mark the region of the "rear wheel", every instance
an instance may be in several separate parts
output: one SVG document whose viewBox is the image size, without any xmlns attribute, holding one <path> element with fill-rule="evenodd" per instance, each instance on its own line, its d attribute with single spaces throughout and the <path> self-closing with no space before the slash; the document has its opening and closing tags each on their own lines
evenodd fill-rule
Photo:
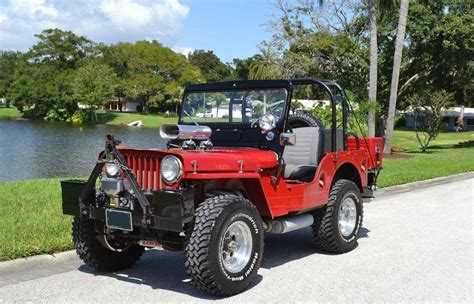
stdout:
<svg viewBox="0 0 474 304">
<path fill-rule="evenodd" d="M 245 198 L 233 195 L 221 195 L 207 199 L 196 209 L 194 223 L 188 227 L 186 235 L 185 252 L 185 264 L 186 270 L 194 285 L 204 291 L 212 294 L 229 296 L 240 292 L 247 288 L 259 269 L 263 253 L 263 231 L 262 222 L 256 208 Z"/>
<path fill-rule="evenodd" d="M 75 217 L 72 226 L 72 231 L 73 241 L 78 255 L 86 264 L 95 268 L 100 271 L 108 272 L 126 269 L 132 265 L 140 258 L 144 251 L 144 247 L 123 241 L 106 234 L 103 223 L 89 219 Z"/>
<path fill-rule="evenodd" d="M 297 128 L 310 127 L 317 127 L 323 130 L 324 126 L 320 119 L 312 115 L 302 111 L 297 111 L 289 116 L 287 122 L 289 127 L 293 129 Z"/>
<path fill-rule="evenodd" d="M 331 189 L 328 204 L 324 207 L 315 211 L 315 221 L 313 225 L 313 234 L 317 243 L 321 249 L 331 252 L 337 253 L 341 253 L 349 251 L 353 249 L 357 246 L 357 235 L 362 225 L 363 217 L 363 208 L 359 189 L 353 181 L 341 179 L 336 182 Z"/>
</svg>

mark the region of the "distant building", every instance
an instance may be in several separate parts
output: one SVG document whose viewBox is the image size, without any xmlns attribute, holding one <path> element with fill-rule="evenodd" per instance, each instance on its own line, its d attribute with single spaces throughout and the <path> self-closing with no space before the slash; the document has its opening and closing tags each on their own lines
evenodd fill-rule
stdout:
<svg viewBox="0 0 474 304">
<path fill-rule="evenodd" d="M 108 103 L 104 104 L 103 109 L 106 110 L 116 111 L 127 112 L 138 112 L 138 111 L 137 107 L 141 105 L 140 102 L 130 101 L 125 100 L 121 99 L 123 100 L 113 100 Z"/>
<path fill-rule="evenodd" d="M 444 117 L 446 123 L 445 130 L 456 130 L 458 120 L 461 114 L 462 107 L 454 107 L 445 111 Z M 466 108 L 465 106 L 464 111 L 464 120 L 463 118 L 464 126 L 464 130 L 474 130 L 474 108 Z M 405 119 L 405 126 L 409 128 L 415 128 L 415 118 L 414 114 L 412 110 L 408 110 L 403 112 Z"/>
<path fill-rule="evenodd" d="M 107 103 L 102 106 L 101 107 L 102 110 L 119 111 L 124 112 L 138 112 L 138 111 L 137 107 L 141 104 L 138 102 L 133 102 L 124 100 L 118 101 L 119 100 L 114 100 Z M 81 109 L 89 109 L 90 107 L 89 105 L 78 102 L 78 107 Z"/>
<path fill-rule="evenodd" d="M 0 105 L 6 105 L 7 103 L 7 102 L 6 98 L 0 98 Z"/>
</svg>

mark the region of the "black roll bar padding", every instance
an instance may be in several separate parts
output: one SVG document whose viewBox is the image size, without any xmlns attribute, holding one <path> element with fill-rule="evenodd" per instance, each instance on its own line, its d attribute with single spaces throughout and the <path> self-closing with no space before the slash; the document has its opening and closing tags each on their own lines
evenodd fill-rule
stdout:
<svg viewBox="0 0 474 304">
<path fill-rule="evenodd" d="M 284 148 L 279 150 L 277 154 L 278 156 L 278 166 L 276 166 L 275 170 L 275 174 L 273 178 L 272 179 L 272 184 L 275 188 L 276 187 L 281 176 L 282 167 L 282 163 L 284 165 L 283 155 L 285 146 Z M 288 118 L 290 109 L 291 107 L 291 99 L 293 92 L 293 86 L 291 82 L 288 82 L 288 86 L 286 87 L 287 91 L 286 103 L 285 106 L 283 118 Z M 287 130 L 287 119 L 281 119 L 282 123 L 281 124 L 281 133 L 286 132 Z M 280 125 L 280 121 L 277 125 L 277 126 Z"/>
<path fill-rule="evenodd" d="M 350 103 L 349 105 L 347 96 L 345 92 L 340 85 L 334 82 L 334 85 L 338 88 L 345 98 L 345 104 L 347 108 L 346 112 L 350 111 L 348 110 L 350 109 L 354 115 L 354 110 Z M 357 124 L 361 132 L 362 137 L 367 148 L 367 151 L 372 162 L 373 162 L 373 158 L 370 149 L 367 147 L 369 146 L 366 139 L 365 135 L 364 135 L 361 127 L 358 120 L 357 121 L 357 117 L 354 117 Z M 376 169 L 378 170 L 377 173 L 375 180 L 376 181 L 378 174 L 380 171 L 380 169 Z M 345 115 L 346 117 L 348 116 L 346 115 Z M 347 141 L 346 138 L 345 141 Z"/>
<path fill-rule="evenodd" d="M 336 99 L 341 101 L 343 110 L 343 150 L 347 150 L 347 139 L 348 133 L 347 129 L 348 119 L 349 106 L 348 102 L 348 98 L 345 91 L 341 85 L 336 82 L 332 80 L 324 80 L 322 81 L 326 83 L 337 88 L 337 89 L 341 95 L 336 97 Z"/>
<path fill-rule="evenodd" d="M 233 92 L 230 97 L 229 104 L 229 122 L 233 123 L 233 107 L 235 103 L 235 101 L 234 103 L 236 93 L 234 92 Z"/>
</svg>

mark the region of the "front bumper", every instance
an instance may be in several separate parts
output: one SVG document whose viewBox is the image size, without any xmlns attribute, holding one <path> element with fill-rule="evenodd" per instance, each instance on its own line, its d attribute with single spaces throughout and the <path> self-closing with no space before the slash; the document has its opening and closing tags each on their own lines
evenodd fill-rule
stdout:
<svg viewBox="0 0 474 304">
<path fill-rule="evenodd" d="M 151 206 L 151 213 L 145 217 L 141 211 L 136 210 L 132 212 L 132 223 L 134 227 L 139 227 L 164 231 L 177 232 L 182 232 L 185 224 L 192 221 L 194 210 L 194 192 L 191 188 L 190 190 L 176 191 L 162 190 L 164 191 L 155 191 L 145 194 Z M 105 212 L 106 208 L 98 204 L 93 191 L 85 201 L 80 202 L 80 196 L 86 185 L 86 181 L 78 180 L 66 180 L 61 181 L 62 195 L 62 206 L 64 214 L 80 217 L 80 216 L 98 220 L 105 221 Z"/>
</svg>

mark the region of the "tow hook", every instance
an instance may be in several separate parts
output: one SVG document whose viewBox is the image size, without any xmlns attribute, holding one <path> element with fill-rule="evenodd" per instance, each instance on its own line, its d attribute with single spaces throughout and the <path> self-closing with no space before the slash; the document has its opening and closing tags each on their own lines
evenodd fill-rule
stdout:
<svg viewBox="0 0 474 304">
<path fill-rule="evenodd" d="M 142 219 L 142 224 L 147 225 L 151 225 L 151 219 L 148 217 L 150 216 L 144 215 Z"/>
</svg>

